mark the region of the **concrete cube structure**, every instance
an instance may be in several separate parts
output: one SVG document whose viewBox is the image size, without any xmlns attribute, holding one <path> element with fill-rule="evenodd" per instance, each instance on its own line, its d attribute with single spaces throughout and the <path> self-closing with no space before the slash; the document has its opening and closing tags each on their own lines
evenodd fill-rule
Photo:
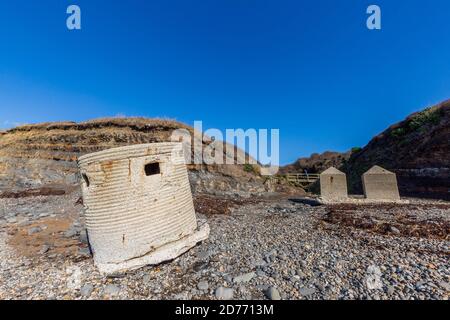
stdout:
<svg viewBox="0 0 450 320">
<path fill-rule="evenodd" d="M 333 167 L 331 167 L 326 170 L 320 174 L 320 181 L 321 197 L 325 200 L 335 200 L 346 199 L 348 196 L 346 174 Z"/>
<path fill-rule="evenodd" d="M 379 166 L 375 165 L 370 169 L 362 175 L 362 179 L 364 192 L 366 198 L 373 200 L 391 200 L 395 201 L 400 200 L 400 197 L 397 183 L 396 174 L 385 169 Z"/>
<path fill-rule="evenodd" d="M 82 178 L 82 192 L 89 240 L 94 257 L 94 262 L 102 273 L 113 273 L 173 259 L 193 247 L 198 242 L 207 238 L 209 234 L 209 226 L 205 223 L 199 227 L 197 224 L 183 150 L 181 143 L 155 143 L 115 148 L 81 156 L 78 161 L 80 171 Z"/>
</svg>

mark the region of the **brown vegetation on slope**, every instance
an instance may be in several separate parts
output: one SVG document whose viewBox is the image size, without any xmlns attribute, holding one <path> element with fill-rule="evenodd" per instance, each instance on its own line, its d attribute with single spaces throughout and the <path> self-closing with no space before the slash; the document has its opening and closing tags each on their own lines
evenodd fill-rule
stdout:
<svg viewBox="0 0 450 320">
<path fill-rule="evenodd" d="M 193 128 L 176 121 L 164 119 L 130 118 L 106 118 L 77 123 L 73 122 L 67 122 L 45 123 L 20 126 L 6 131 L 0 138 L 0 192 L 5 191 L 14 195 L 24 190 L 33 189 L 37 190 L 48 185 L 71 186 L 77 185 L 79 180 L 76 160 L 81 155 L 110 148 L 127 145 L 170 141 L 172 132 L 176 129 L 185 129 L 194 137 Z M 216 190 L 223 191 L 241 191 L 256 192 L 265 190 L 264 181 L 258 174 L 258 165 L 251 173 L 241 165 L 215 165 L 195 164 L 189 165 L 191 182 L 194 190 L 209 192 Z M 203 147 L 211 143 L 206 137 L 202 142 Z M 223 152 L 224 159 L 230 156 L 227 152 L 226 145 Z"/>
</svg>

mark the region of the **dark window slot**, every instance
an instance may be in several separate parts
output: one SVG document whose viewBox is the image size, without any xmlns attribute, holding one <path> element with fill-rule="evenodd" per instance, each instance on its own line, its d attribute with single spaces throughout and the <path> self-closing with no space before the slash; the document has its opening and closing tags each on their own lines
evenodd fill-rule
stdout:
<svg viewBox="0 0 450 320">
<path fill-rule="evenodd" d="M 90 185 L 90 182 L 88 176 L 86 174 L 82 174 L 82 177 L 84 181 L 85 182 L 87 187 L 91 186 Z"/>
<path fill-rule="evenodd" d="M 155 174 L 160 174 L 160 167 L 159 163 L 150 163 L 145 165 L 144 169 L 146 176 L 157 175 Z"/>
</svg>

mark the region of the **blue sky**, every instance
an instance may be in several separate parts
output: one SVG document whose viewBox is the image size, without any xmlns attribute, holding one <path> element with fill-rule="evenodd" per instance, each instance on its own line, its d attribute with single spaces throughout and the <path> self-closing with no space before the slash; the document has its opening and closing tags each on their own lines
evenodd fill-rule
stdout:
<svg viewBox="0 0 450 320">
<path fill-rule="evenodd" d="M 281 163 L 293 162 L 297 157 L 327 150 L 345 151 L 355 146 L 363 146 L 375 135 L 391 124 L 402 119 L 410 113 L 450 97 L 450 2 L 446 0 L 413 1 L 311 0 L 305 1 L 223 0 L 105 1 L 87 0 L 0 1 L 0 127 L 10 127 L 18 123 L 69 120 L 79 121 L 92 118 L 118 115 L 174 118 L 192 125 L 194 120 L 203 120 L 203 128 L 280 128 Z M 69 31 L 66 27 L 66 7 L 71 4 L 80 5 L 82 13 L 82 31 Z M 371 31 L 366 28 L 366 8 L 371 4 L 380 5 L 382 12 L 382 31 Z"/>
</svg>

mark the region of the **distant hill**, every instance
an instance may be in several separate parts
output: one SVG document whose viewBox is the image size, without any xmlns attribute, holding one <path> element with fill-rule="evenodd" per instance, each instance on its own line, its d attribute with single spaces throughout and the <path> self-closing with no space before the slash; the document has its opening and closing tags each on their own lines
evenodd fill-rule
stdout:
<svg viewBox="0 0 450 320">
<path fill-rule="evenodd" d="M 391 126 L 375 137 L 360 151 L 352 153 L 351 157 L 342 165 L 341 169 L 346 172 L 349 184 L 349 191 L 353 193 L 362 193 L 361 174 L 374 165 L 378 165 L 395 172 L 398 178 L 400 193 L 404 196 L 419 196 L 437 198 L 450 199 L 450 99 L 437 105 L 412 114 L 402 121 Z"/>
<path fill-rule="evenodd" d="M 321 154 L 315 153 L 309 157 L 299 158 L 298 160 L 291 164 L 280 168 L 280 174 L 293 173 L 302 173 L 306 171 L 309 173 L 320 173 L 332 166 L 337 168 L 342 166 L 345 161 L 349 159 L 351 151 L 345 152 L 344 153 L 329 151 L 327 151 Z"/>
</svg>

